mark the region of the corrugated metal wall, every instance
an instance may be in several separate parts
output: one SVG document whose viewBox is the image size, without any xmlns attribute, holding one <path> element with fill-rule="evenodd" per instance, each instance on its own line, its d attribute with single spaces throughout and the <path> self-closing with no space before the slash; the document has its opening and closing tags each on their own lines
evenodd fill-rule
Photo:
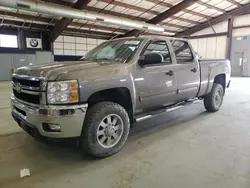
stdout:
<svg viewBox="0 0 250 188">
<path fill-rule="evenodd" d="M 222 36 L 218 37 L 203 38 L 197 39 L 191 39 L 190 41 L 194 48 L 197 53 L 204 58 L 226 58 L 226 54 L 227 38 L 226 36 Z M 217 33 L 222 33 L 227 32 L 228 24 L 229 23 L 226 21 L 215 25 L 213 25 L 213 29 L 210 27 L 196 33 L 192 34 L 192 36 L 199 36 L 209 34 L 214 34 L 214 30 Z M 234 27 L 250 25 L 250 15 L 245 15 L 237 17 L 234 20 Z M 245 28 L 235 29 L 233 31 L 233 37 L 250 35 L 250 26 L 249 28 Z"/>
<path fill-rule="evenodd" d="M 191 39 L 190 41 L 193 46 L 194 50 L 203 58 L 213 58 L 222 59 L 226 58 L 226 53 L 227 37 L 225 36 L 222 36 L 218 37 L 214 37 L 195 39 Z M 192 36 L 197 36 L 209 34 L 213 34 L 215 30 L 216 34 L 217 33 L 227 32 L 228 23 L 227 22 L 223 22 L 213 26 L 213 30 L 211 27 L 198 32 L 193 34 Z"/>
<path fill-rule="evenodd" d="M 190 40 L 191 43 L 195 51 L 203 58 L 213 58 L 222 59 L 226 57 L 226 47 L 227 37 L 225 36 L 222 36 L 218 37 L 204 38 L 198 39 L 194 39 Z"/>
<path fill-rule="evenodd" d="M 57 55 L 74 55 L 78 56 L 81 55 L 85 55 L 86 53 L 94 48 L 101 43 L 105 41 L 100 39 L 84 38 L 79 37 L 63 36 L 59 36 L 54 43 L 54 54 Z"/>
<path fill-rule="evenodd" d="M 42 51 L 38 51 L 33 54 L 15 53 L 1 53 L 0 56 L 0 81 L 7 80 L 11 80 L 11 70 L 22 66 L 26 66 L 30 64 L 37 64 L 41 63 L 52 62 L 54 59 L 52 52 Z"/>
</svg>

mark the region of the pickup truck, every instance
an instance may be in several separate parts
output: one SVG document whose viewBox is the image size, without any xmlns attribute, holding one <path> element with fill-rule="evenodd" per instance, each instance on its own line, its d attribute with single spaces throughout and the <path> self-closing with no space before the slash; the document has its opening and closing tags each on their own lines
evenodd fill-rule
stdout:
<svg viewBox="0 0 250 188">
<path fill-rule="evenodd" d="M 114 154 L 122 148 L 128 137 L 130 129 L 134 123 L 154 116 L 160 113 L 172 111 L 198 100 L 204 100 L 205 109 L 209 112 L 217 112 L 221 107 L 226 87 L 229 87 L 231 69 L 229 60 L 220 60 L 216 59 L 206 60 L 200 60 L 188 41 L 184 39 L 161 37 L 129 37 L 110 40 L 101 44 L 91 51 L 80 61 L 68 62 L 57 62 L 21 67 L 12 75 L 13 93 L 11 97 L 12 115 L 15 120 L 26 132 L 35 137 L 50 139 L 59 139 L 74 138 L 78 141 L 80 149 L 95 157 L 106 157 Z"/>
</svg>

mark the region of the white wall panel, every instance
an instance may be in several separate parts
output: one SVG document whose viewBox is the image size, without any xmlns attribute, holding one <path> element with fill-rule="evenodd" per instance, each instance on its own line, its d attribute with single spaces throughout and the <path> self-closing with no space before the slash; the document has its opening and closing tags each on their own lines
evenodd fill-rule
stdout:
<svg viewBox="0 0 250 188">
<path fill-rule="evenodd" d="M 95 39 L 87 38 L 87 44 L 92 44 L 97 45 L 97 39 Z"/>
<path fill-rule="evenodd" d="M 213 27 L 216 33 L 227 32 L 228 24 L 228 23 L 229 22 L 225 21 L 218 24 L 214 25 L 213 26 Z M 210 27 L 207 28 L 192 34 L 191 36 L 196 36 L 209 34 L 213 34 L 214 32 L 212 28 Z"/>
<path fill-rule="evenodd" d="M 86 38 L 76 37 L 76 43 L 85 43 L 86 44 L 87 43 L 87 39 Z"/>
<path fill-rule="evenodd" d="M 198 52 L 198 39 L 192 39 L 190 40 L 189 40 L 195 52 Z"/>
<path fill-rule="evenodd" d="M 220 36 L 222 37 L 217 37 L 216 53 L 216 58 L 222 59 L 226 58 L 226 53 L 227 37 L 225 36 Z"/>
<path fill-rule="evenodd" d="M 63 49 L 63 43 L 61 42 L 54 42 L 54 49 Z"/>
<path fill-rule="evenodd" d="M 210 34 L 214 33 L 211 27 L 207 28 L 198 32 L 192 34 L 191 36 L 196 36 L 201 35 Z"/>
<path fill-rule="evenodd" d="M 76 55 L 75 52 L 75 50 L 65 50 L 64 48 L 64 55 Z"/>
<path fill-rule="evenodd" d="M 87 45 L 85 44 L 76 44 L 76 50 L 82 50 L 86 51 L 87 49 Z"/>
<path fill-rule="evenodd" d="M 207 40 L 206 47 L 207 45 L 206 52 L 206 58 L 210 58 L 211 59 L 216 57 L 216 53 L 217 49 L 216 46 L 217 48 L 217 37 L 213 37 L 211 38 L 207 38 Z"/>
<path fill-rule="evenodd" d="M 98 39 L 97 42 L 98 45 L 106 41 L 104 40 Z"/>
<path fill-rule="evenodd" d="M 64 53 L 62 49 L 54 49 L 54 55 L 63 55 Z"/>
<path fill-rule="evenodd" d="M 228 26 L 228 21 L 225 21 L 218 24 L 214 25 L 213 26 L 213 27 L 217 34 L 218 33 L 227 32 Z"/>
<path fill-rule="evenodd" d="M 63 36 L 61 36 L 57 37 L 58 38 L 54 41 L 57 42 L 63 42 Z"/>
<path fill-rule="evenodd" d="M 92 45 L 88 44 L 87 47 L 88 52 L 89 51 L 96 47 L 98 45 Z"/>
<path fill-rule="evenodd" d="M 193 47 L 194 50 L 204 59 L 209 58 L 207 59 L 220 58 L 225 58 L 226 52 L 226 44 L 227 40 L 226 36 L 224 36 L 220 37 L 203 38 L 197 39 L 191 39 L 190 42 Z"/>
<path fill-rule="evenodd" d="M 198 41 L 198 45 L 199 55 L 203 57 L 201 58 L 206 58 L 206 53 L 207 47 L 206 42 L 207 44 L 207 38 L 202 38 L 204 39 L 199 39 Z"/>
<path fill-rule="evenodd" d="M 74 43 L 64 43 L 64 49 L 75 50 L 76 46 L 76 44 Z"/>
<path fill-rule="evenodd" d="M 57 55 L 80 55 L 78 56 L 84 55 L 89 51 L 96 47 L 98 45 L 104 42 L 105 40 L 80 37 L 62 36 L 61 37 L 60 35 L 54 43 L 54 54 Z"/>
<path fill-rule="evenodd" d="M 87 52 L 85 51 L 81 51 L 77 50 L 76 53 L 76 55 L 82 55 L 82 56 L 86 54 Z"/>
<path fill-rule="evenodd" d="M 243 28 L 241 29 L 234 29 L 233 32 L 233 36 L 235 37 L 239 36 L 243 36 L 250 35 L 250 28 Z"/>
<path fill-rule="evenodd" d="M 234 26 L 240 26 L 249 25 L 250 23 L 250 14 L 246 15 L 240 16 L 239 17 L 235 17 L 234 22 Z"/>
<path fill-rule="evenodd" d="M 64 36 L 63 41 L 66 42 L 71 43 L 75 43 L 76 39 L 75 41 L 75 37 L 68 36 Z"/>
</svg>

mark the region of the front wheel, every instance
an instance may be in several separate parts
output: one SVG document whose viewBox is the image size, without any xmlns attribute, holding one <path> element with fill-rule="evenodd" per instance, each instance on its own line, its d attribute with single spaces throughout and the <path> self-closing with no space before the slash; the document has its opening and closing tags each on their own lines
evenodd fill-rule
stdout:
<svg viewBox="0 0 250 188">
<path fill-rule="evenodd" d="M 224 90 L 221 84 L 215 83 L 214 82 L 213 87 L 210 93 L 204 97 L 204 105 L 207 111 L 210 112 L 215 112 L 219 110 L 222 104 L 224 95 Z"/>
<path fill-rule="evenodd" d="M 126 111 L 123 107 L 116 103 L 108 102 L 101 102 L 96 104 L 91 107 L 87 113 L 85 122 L 84 122 L 82 134 L 81 139 L 81 146 L 84 151 L 91 155 L 95 157 L 107 157 L 116 153 L 122 148 L 126 141 L 128 136 L 130 127 L 130 123 L 128 115 Z"/>
</svg>

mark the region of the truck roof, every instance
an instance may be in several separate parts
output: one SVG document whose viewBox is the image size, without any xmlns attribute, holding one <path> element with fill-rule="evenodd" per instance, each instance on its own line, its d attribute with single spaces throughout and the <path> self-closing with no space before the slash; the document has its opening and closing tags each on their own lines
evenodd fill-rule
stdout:
<svg viewBox="0 0 250 188">
<path fill-rule="evenodd" d="M 165 36 L 167 37 L 163 36 L 141 36 L 137 37 L 123 37 L 115 39 L 110 39 L 112 40 L 127 39 L 154 39 L 167 40 L 165 39 L 172 40 L 179 40 L 188 41 L 188 39 L 182 38 L 171 37 Z"/>
</svg>

